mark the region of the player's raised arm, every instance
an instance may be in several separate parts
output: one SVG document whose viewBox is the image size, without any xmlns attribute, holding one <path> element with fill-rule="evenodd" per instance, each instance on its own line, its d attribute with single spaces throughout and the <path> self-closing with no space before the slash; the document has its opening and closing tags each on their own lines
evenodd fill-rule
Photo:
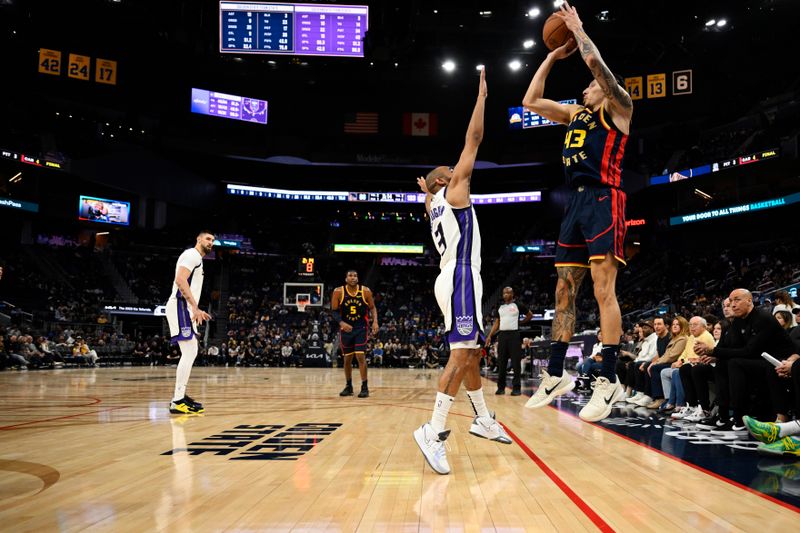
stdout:
<svg viewBox="0 0 800 533">
<path fill-rule="evenodd" d="M 574 53 L 576 48 L 574 39 L 569 39 L 565 44 L 549 53 L 537 70 L 529 86 L 523 99 L 523 106 L 527 109 L 538 114 L 551 121 L 563 124 L 568 124 L 572 115 L 580 106 L 573 104 L 563 104 L 543 97 L 546 79 L 552 67 L 556 61 L 568 57 Z"/>
<path fill-rule="evenodd" d="M 615 110 L 626 118 L 630 118 L 633 109 L 631 97 L 617 82 L 614 75 L 603 60 L 598 49 L 585 32 L 582 23 L 575 8 L 565 1 L 562 5 L 560 12 L 556 13 L 564 22 L 573 35 L 578 44 L 578 50 L 592 73 L 595 79 L 602 89 L 606 97 L 611 103 Z"/>
<path fill-rule="evenodd" d="M 448 186 L 448 202 L 454 205 L 465 203 L 469 204 L 469 184 L 477 154 L 478 148 L 483 138 L 484 128 L 484 116 L 485 100 L 488 93 L 484 69 L 481 70 L 478 94 L 468 127 L 465 140 L 465 145 L 458 162 L 453 170 L 453 176 Z"/>
</svg>

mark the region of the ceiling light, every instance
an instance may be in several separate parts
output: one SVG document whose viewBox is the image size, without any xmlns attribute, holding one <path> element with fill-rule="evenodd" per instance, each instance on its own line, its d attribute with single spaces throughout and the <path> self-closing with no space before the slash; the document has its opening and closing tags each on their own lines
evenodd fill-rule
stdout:
<svg viewBox="0 0 800 533">
<path fill-rule="evenodd" d="M 12 177 L 8 180 L 11 183 L 15 183 L 22 180 L 21 179 L 22 172 L 18 172 L 17 174 Z"/>
<path fill-rule="evenodd" d="M 537 7 L 533 7 L 535 8 L 531 8 L 527 13 L 528 18 L 535 18 L 539 16 L 541 12 L 539 8 Z"/>
<path fill-rule="evenodd" d="M 516 71 L 520 69 L 522 65 L 520 61 L 515 59 L 508 63 L 509 68 L 513 71 Z"/>
<path fill-rule="evenodd" d="M 479 14 L 480 16 L 485 17 L 487 18 L 492 16 L 492 11 L 480 11 Z"/>
<path fill-rule="evenodd" d="M 714 25 L 715 23 L 716 25 L 716 20 L 714 19 L 709 19 L 705 24 L 706 27 L 709 27 Z"/>
<path fill-rule="evenodd" d="M 726 19 L 722 19 L 718 21 L 717 20 L 716 26 L 722 28 L 720 27 L 724 27 L 727 23 L 727 21 Z"/>
<path fill-rule="evenodd" d="M 447 60 L 442 64 L 442 68 L 447 72 L 452 72 L 455 70 L 456 66 L 455 62 L 451 60 Z"/>
<path fill-rule="evenodd" d="M 533 47 L 535 45 L 535 41 L 531 39 L 530 39 L 523 41 L 523 46 L 525 49 L 529 49 Z"/>
<path fill-rule="evenodd" d="M 699 189 L 695 188 L 694 190 L 694 194 L 706 201 L 712 200 L 712 196 L 703 191 Z"/>
</svg>

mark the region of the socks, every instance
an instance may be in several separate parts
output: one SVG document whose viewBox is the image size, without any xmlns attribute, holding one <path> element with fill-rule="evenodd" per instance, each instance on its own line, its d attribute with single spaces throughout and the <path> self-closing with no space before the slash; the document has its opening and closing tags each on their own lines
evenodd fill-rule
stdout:
<svg viewBox="0 0 800 533">
<path fill-rule="evenodd" d="M 607 378 L 612 383 L 617 382 L 615 370 L 619 349 L 619 345 L 604 345 L 601 352 L 603 358 L 600 375 Z"/>
<path fill-rule="evenodd" d="M 437 392 L 432 418 L 430 422 L 434 430 L 438 433 L 444 431 L 447 417 L 451 406 L 455 398 L 453 397 L 441 392 Z"/>
<path fill-rule="evenodd" d="M 368 380 L 363 380 L 361 386 L 362 390 L 368 389 Z"/>
<path fill-rule="evenodd" d="M 776 423 L 779 428 L 779 437 L 782 438 L 790 436 L 800 435 L 800 420 L 794 420 L 789 422 L 783 423 Z"/>
<path fill-rule="evenodd" d="M 551 376 L 562 376 L 563 374 L 564 362 L 569 343 L 558 341 L 553 341 L 551 344 L 551 354 L 549 359 L 547 372 Z"/>
<path fill-rule="evenodd" d="M 352 379 L 347 379 L 346 382 L 346 386 L 350 388 L 352 388 Z"/>
<path fill-rule="evenodd" d="M 466 391 L 472 405 L 474 411 L 477 416 L 482 417 L 489 417 L 491 416 L 486 406 L 485 401 L 483 394 L 482 387 L 474 391 Z"/>
<path fill-rule="evenodd" d="M 176 402 L 182 399 L 185 395 L 186 388 L 194 361 L 197 355 L 198 349 L 197 339 L 193 338 L 191 340 L 183 341 L 177 341 L 181 352 L 181 357 L 178 364 L 176 375 L 176 381 L 173 398 Z"/>
</svg>

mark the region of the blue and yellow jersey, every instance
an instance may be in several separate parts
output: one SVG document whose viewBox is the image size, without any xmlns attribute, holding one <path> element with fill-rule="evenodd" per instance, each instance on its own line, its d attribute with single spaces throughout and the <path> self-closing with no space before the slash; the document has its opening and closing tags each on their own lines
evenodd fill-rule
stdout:
<svg viewBox="0 0 800 533">
<path fill-rule="evenodd" d="M 368 317 L 369 307 L 365 299 L 363 286 L 358 285 L 355 294 L 350 294 L 347 286 L 341 286 L 341 297 L 339 307 L 342 321 L 346 322 L 354 328 L 366 328 L 368 324 Z"/>
<path fill-rule="evenodd" d="M 628 136 L 619 130 L 601 106 L 596 113 L 587 108 L 582 107 L 572 115 L 566 134 L 562 156 L 567 184 L 574 187 L 582 185 L 608 186 L 622 189 L 621 170 L 624 151 Z"/>
</svg>

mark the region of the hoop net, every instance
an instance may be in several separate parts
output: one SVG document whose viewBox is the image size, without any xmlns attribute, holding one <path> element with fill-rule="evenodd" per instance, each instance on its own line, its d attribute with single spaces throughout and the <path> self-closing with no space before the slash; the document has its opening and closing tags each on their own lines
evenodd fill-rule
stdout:
<svg viewBox="0 0 800 533">
<path fill-rule="evenodd" d="M 310 293 L 298 293 L 296 296 L 296 305 L 298 312 L 304 313 L 306 309 L 306 306 L 310 304 Z"/>
</svg>

